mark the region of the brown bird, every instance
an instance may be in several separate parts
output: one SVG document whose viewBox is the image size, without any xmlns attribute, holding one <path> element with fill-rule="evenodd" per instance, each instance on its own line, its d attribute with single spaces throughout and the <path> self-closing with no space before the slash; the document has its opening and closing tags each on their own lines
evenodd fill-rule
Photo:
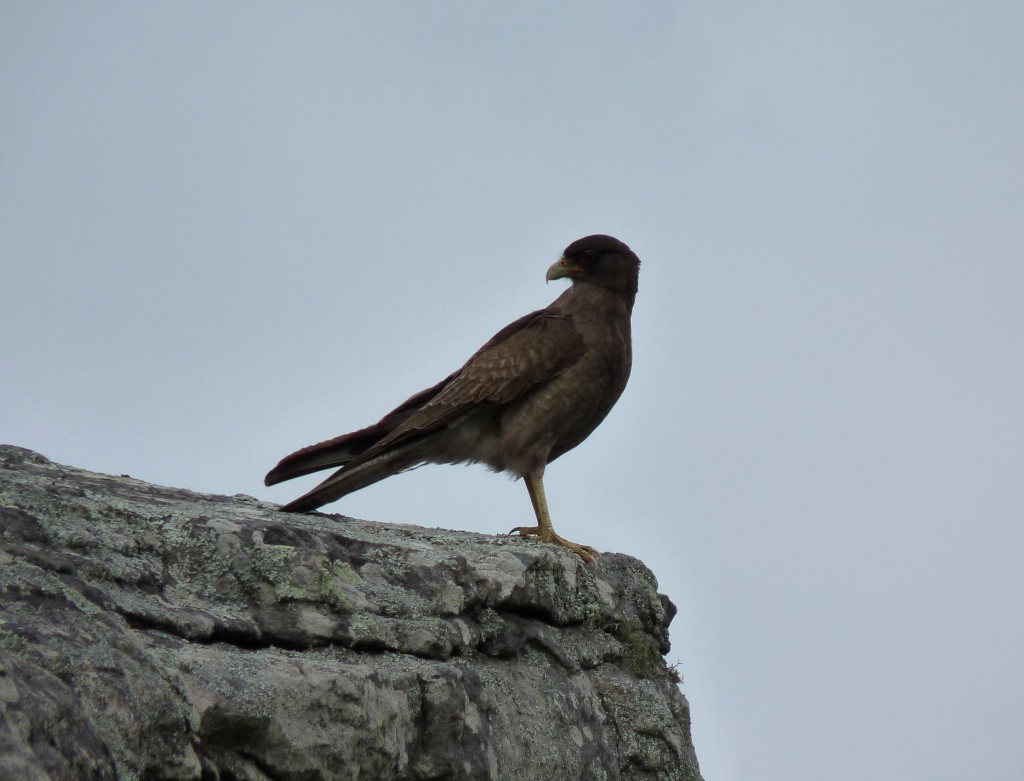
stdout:
<svg viewBox="0 0 1024 781">
<path fill-rule="evenodd" d="M 607 415 L 626 386 L 631 367 L 631 314 L 638 287 L 639 258 L 622 242 L 608 235 L 591 235 L 573 242 L 547 271 L 546 280 L 569 278 L 573 284 L 549 306 L 520 318 L 497 333 L 458 370 L 437 384 L 412 396 L 372 426 L 301 449 L 283 459 L 265 477 L 266 486 L 327 468 L 341 467 L 309 492 L 280 508 L 290 512 L 308 512 L 382 479 L 423 464 L 483 463 L 494 471 L 524 478 L 539 525 L 512 529 L 524 537 L 565 547 L 589 561 L 597 551 L 561 538 L 553 528 L 544 492 L 543 477 L 546 465 L 581 443 Z"/>
</svg>

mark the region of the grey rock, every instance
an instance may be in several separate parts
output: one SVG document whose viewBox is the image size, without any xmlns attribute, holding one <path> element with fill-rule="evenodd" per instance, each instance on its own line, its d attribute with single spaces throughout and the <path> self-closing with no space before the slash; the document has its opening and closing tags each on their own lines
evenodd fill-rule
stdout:
<svg viewBox="0 0 1024 781">
<path fill-rule="evenodd" d="M 361 521 L 336 515 L 289 515 L 251 497 L 206 495 L 58 465 L 22 447 L 0 446 L 0 781 L 108 779 L 227 781 L 534 779 L 701 779 L 691 739 L 689 708 L 663 658 L 674 605 L 658 593 L 653 575 L 635 558 L 607 553 L 588 565 L 564 550 L 519 539 Z"/>
</svg>

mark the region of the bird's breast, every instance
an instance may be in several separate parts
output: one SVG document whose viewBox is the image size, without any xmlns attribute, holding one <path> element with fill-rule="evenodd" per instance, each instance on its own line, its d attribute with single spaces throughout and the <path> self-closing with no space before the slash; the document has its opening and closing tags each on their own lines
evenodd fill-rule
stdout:
<svg viewBox="0 0 1024 781">
<path fill-rule="evenodd" d="M 605 321 L 585 324 L 581 331 L 585 344 L 583 356 L 563 372 L 524 397 L 521 403 L 511 406 L 503 413 L 501 429 L 502 453 L 515 454 L 510 466 L 494 467 L 522 475 L 542 467 L 584 441 L 608 414 L 625 388 L 631 368 L 631 348 L 628 318 L 625 323 Z"/>
</svg>

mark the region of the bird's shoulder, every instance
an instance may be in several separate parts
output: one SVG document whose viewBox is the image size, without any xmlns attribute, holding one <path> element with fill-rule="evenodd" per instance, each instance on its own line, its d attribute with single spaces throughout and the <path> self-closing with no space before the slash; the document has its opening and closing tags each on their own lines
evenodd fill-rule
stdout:
<svg viewBox="0 0 1024 781">
<path fill-rule="evenodd" d="M 535 386 L 552 379 L 577 361 L 585 351 L 585 343 L 571 315 L 554 311 L 549 308 L 528 313 L 502 329 L 480 348 L 453 377 L 432 403 L 460 405 L 469 402 L 489 401 L 501 403 L 513 400 Z"/>
</svg>

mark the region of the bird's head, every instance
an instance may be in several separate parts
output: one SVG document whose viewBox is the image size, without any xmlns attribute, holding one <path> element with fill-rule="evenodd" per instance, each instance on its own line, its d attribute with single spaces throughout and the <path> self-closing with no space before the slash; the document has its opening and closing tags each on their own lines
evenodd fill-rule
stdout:
<svg viewBox="0 0 1024 781">
<path fill-rule="evenodd" d="M 549 281 L 567 277 L 575 283 L 584 283 L 605 288 L 623 297 L 631 310 L 638 288 L 639 258 L 626 244 L 608 235 L 596 234 L 576 240 L 565 249 L 561 257 L 548 270 L 545 278 Z"/>
</svg>

